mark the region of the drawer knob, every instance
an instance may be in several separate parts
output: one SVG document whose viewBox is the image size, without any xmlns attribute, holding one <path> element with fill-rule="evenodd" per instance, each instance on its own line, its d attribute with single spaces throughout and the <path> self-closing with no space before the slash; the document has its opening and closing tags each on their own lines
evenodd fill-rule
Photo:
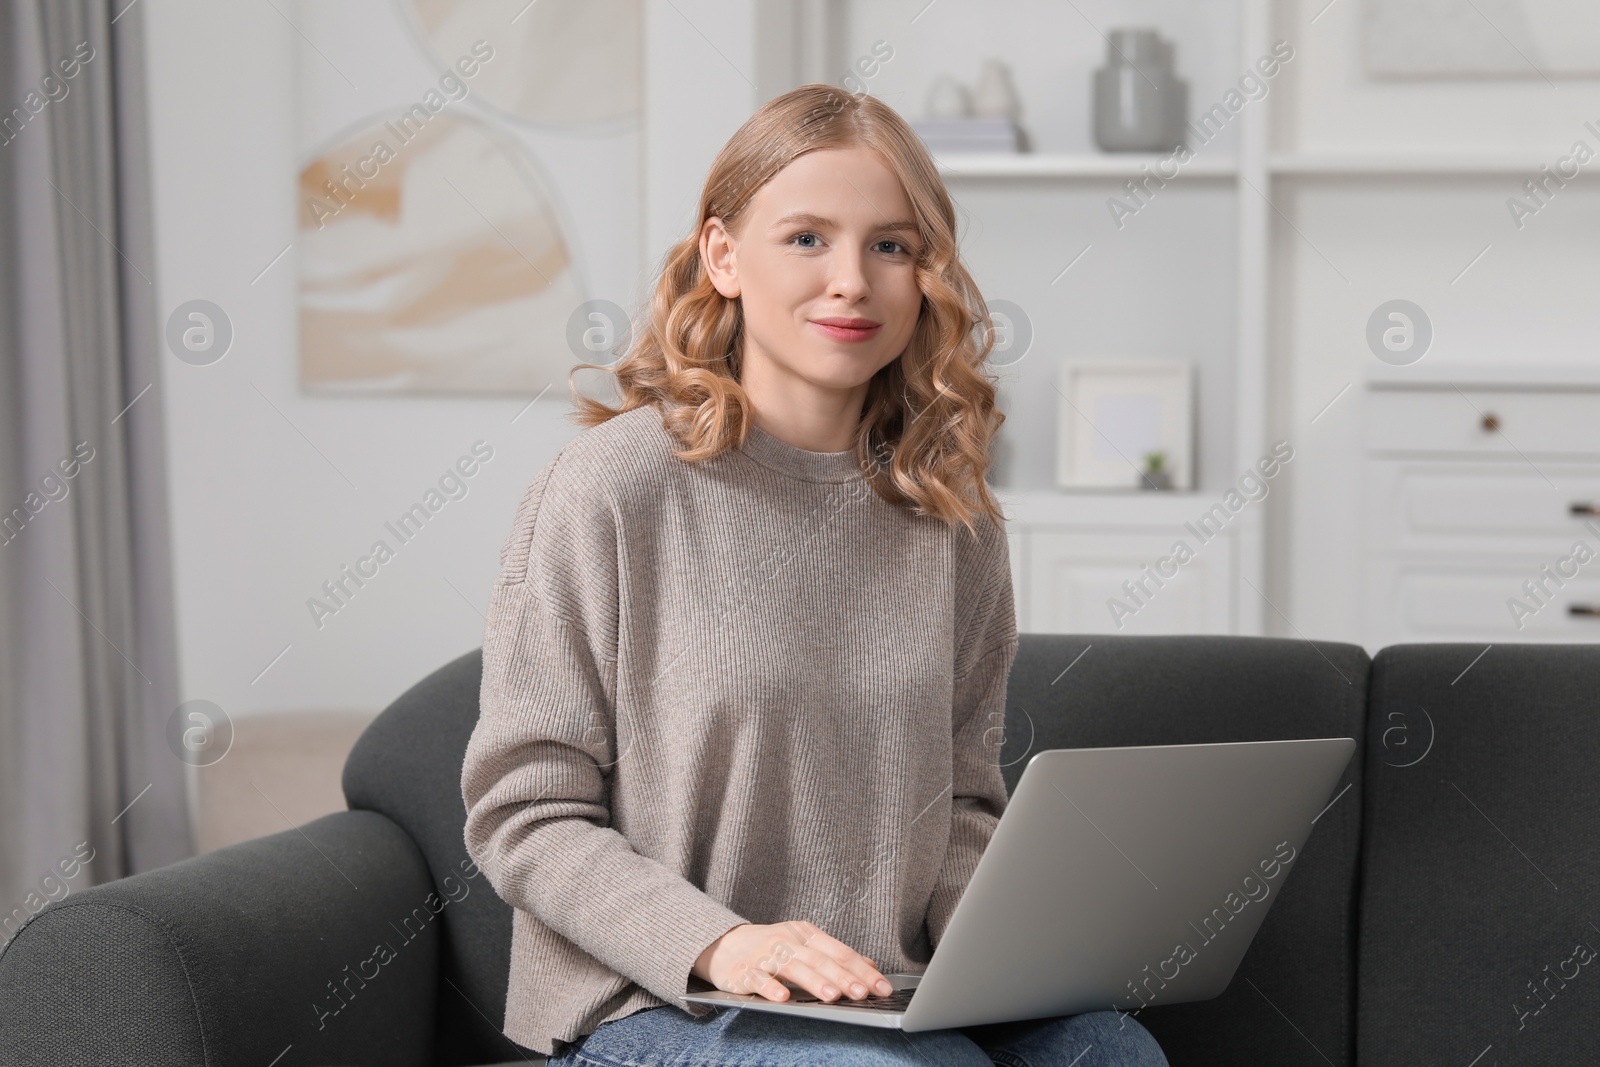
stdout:
<svg viewBox="0 0 1600 1067">
<path fill-rule="evenodd" d="M 1481 427 L 1485 433 L 1492 433 L 1497 431 L 1500 427 L 1500 419 L 1495 413 L 1486 413 L 1482 416 Z"/>
<path fill-rule="evenodd" d="M 1592 502 L 1575 502 L 1570 505 L 1570 513 L 1574 516 L 1600 516 L 1600 503 Z"/>
<path fill-rule="evenodd" d="M 1594 617 L 1600 617 L 1600 604 L 1570 604 L 1568 608 L 1568 614 L 1571 616 Z"/>
</svg>

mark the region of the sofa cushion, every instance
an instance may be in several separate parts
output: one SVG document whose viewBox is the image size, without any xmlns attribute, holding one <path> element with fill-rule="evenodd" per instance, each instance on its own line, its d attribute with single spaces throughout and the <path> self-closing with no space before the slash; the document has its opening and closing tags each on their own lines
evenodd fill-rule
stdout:
<svg viewBox="0 0 1600 1067">
<path fill-rule="evenodd" d="M 1373 663 L 1361 912 L 1358 1044 L 1363 1067 L 1431 1062 L 1467 1064 L 1595 1062 L 1600 999 L 1600 795 L 1593 786 L 1600 749 L 1600 646 L 1416 644 L 1385 647 Z"/>
<path fill-rule="evenodd" d="M 1362 744 L 1369 659 L 1363 648 L 1346 644 L 1260 637 L 1060 635 L 1022 634 L 1009 684 L 1002 760 L 1008 788 L 1014 789 L 1031 753 L 1050 748 L 1221 742 L 1350 736 Z M 1355 890 L 1361 822 L 1360 755 L 1348 767 L 1329 808 L 1319 816 L 1301 856 L 1226 991 L 1211 1002 L 1147 1007 L 1138 1016 L 1176 1066 L 1354 1063 Z"/>
</svg>

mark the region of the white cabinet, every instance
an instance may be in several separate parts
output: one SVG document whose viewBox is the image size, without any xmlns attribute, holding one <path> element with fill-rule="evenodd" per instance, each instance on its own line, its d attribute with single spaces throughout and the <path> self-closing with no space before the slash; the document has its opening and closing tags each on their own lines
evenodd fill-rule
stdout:
<svg viewBox="0 0 1600 1067">
<path fill-rule="evenodd" d="M 1109 632 L 1134 634 L 1233 633 L 1228 589 L 1237 541 L 1229 535 L 1221 535 L 1185 564 L 1167 563 L 1168 578 L 1161 575 L 1159 561 L 1170 556 L 1173 539 L 1160 534 L 1075 532 L 1068 528 L 1041 526 L 1028 530 L 1026 553 L 1030 597 L 1027 628 L 1031 631 L 1062 633 Z"/>
<path fill-rule="evenodd" d="M 1242 529 L 1254 516 L 1212 512 L 1211 494 L 1158 492 L 1124 495 L 1003 492 L 998 495 L 1010 520 L 1008 530 L 1019 630 L 1040 633 L 1192 634 L 1240 632 L 1235 589 Z"/>
<path fill-rule="evenodd" d="M 1512 372 L 1479 374 L 1493 381 L 1463 381 L 1473 372 L 1457 370 L 1455 381 L 1415 379 L 1370 381 L 1366 423 L 1365 626 L 1369 643 L 1378 646 L 1404 641 L 1600 641 L 1600 381 L 1581 374 L 1566 382 L 1516 382 Z"/>
</svg>

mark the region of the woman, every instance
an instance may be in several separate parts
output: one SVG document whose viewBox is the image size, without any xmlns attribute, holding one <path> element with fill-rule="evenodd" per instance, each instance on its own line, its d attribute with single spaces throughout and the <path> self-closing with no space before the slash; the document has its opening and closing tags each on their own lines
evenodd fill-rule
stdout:
<svg viewBox="0 0 1600 1067">
<path fill-rule="evenodd" d="M 629 1063 L 1165 1064 L 1156 1042 L 1130 1016 L 1110 1011 L 1021 1023 L 912 1033 L 677 1001 L 691 981 L 783 1001 L 791 984 L 827 1001 L 887 994 L 885 973 L 923 971 L 1007 802 L 998 759 L 1006 682 L 1018 643 L 1003 518 L 985 483 L 990 442 L 1004 419 L 982 366 L 992 346 L 983 299 L 957 256 L 954 207 L 925 148 L 901 118 L 876 99 L 813 83 L 768 102 L 729 141 L 710 168 L 695 231 L 669 253 L 639 345 L 614 367 L 623 400 L 618 410 L 576 395 L 584 431 L 533 479 L 503 549 L 485 636 L 481 712 L 463 767 L 467 849 L 515 913 L 504 1033 L 559 1066 Z"/>
</svg>

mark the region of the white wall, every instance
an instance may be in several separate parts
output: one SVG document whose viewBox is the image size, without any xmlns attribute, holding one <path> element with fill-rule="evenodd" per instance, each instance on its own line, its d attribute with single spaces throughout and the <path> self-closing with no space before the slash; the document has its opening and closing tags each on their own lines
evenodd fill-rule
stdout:
<svg viewBox="0 0 1600 1067">
<path fill-rule="evenodd" d="M 231 317 L 236 339 L 222 361 L 202 368 L 165 358 L 160 385 L 166 404 L 183 699 L 209 698 L 233 715 L 292 708 L 381 708 L 429 671 L 481 643 L 488 595 L 517 502 L 534 475 L 577 430 L 563 382 L 519 417 L 526 399 L 339 398 L 302 394 L 297 374 L 296 189 L 296 74 L 299 10 L 294 4 L 221 4 L 190 0 L 146 0 L 160 314 L 193 297 L 214 300 Z M 751 70 L 751 17 L 745 2 L 650 4 L 647 56 L 646 264 L 652 271 L 669 241 L 686 225 L 711 156 L 755 106 L 738 66 Z M 398 544 L 384 529 L 480 439 L 495 451 L 460 500 L 451 501 L 332 617 L 316 626 L 306 602 L 381 537 Z"/>
<path fill-rule="evenodd" d="M 755 13 L 749 0 L 675 0 L 671 3 L 646 3 L 646 183 L 646 264 L 653 274 L 669 247 L 685 236 L 693 223 L 701 188 L 714 155 L 759 105 Z"/>
</svg>

